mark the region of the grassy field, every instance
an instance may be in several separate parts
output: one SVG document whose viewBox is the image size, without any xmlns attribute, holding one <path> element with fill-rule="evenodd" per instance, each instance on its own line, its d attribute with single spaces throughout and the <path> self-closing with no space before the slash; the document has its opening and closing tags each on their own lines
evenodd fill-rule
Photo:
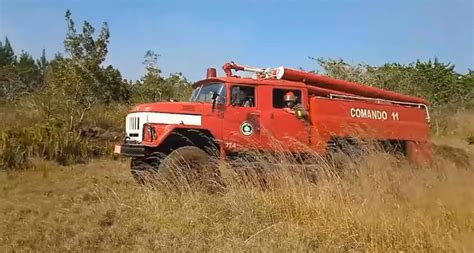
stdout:
<svg viewBox="0 0 474 253">
<path fill-rule="evenodd" d="M 107 251 L 111 252 L 182 251 L 246 251 L 277 252 L 300 251 L 345 252 L 474 252 L 474 169 L 458 159 L 469 159 L 473 162 L 473 147 L 454 141 L 469 157 L 454 158 L 449 150 L 441 150 L 432 168 L 412 168 L 407 163 L 384 154 L 371 154 L 358 163 L 347 164 L 343 173 L 334 174 L 331 166 L 325 166 L 326 175 L 316 183 L 311 183 L 304 177 L 291 174 L 288 167 L 277 165 L 275 176 L 271 178 L 271 186 L 265 189 L 239 182 L 233 173 L 224 166 L 222 170 L 228 187 L 225 191 L 215 194 L 164 191 L 138 186 L 131 177 L 127 160 L 96 160 L 88 164 L 65 167 L 39 160 L 34 162 L 34 168 L 26 171 L 0 172 L 0 252 L 21 251 Z"/>
</svg>

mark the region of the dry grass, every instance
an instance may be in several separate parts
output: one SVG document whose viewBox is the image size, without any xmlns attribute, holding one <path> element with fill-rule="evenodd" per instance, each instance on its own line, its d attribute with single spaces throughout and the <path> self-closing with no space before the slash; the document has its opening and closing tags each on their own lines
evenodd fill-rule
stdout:
<svg viewBox="0 0 474 253">
<path fill-rule="evenodd" d="M 472 109 L 468 110 L 464 110 L 460 109 L 456 110 L 445 110 L 439 109 L 434 111 L 432 116 L 433 120 L 431 124 L 432 134 L 437 137 L 456 137 L 460 138 L 465 139 L 469 137 L 474 137 L 474 114 Z"/>
<path fill-rule="evenodd" d="M 361 161 L 346 163 L 342 172 L 325 162 L 319 166 L 324 172 L 317 183 L 312 183 L 303 175 L 295 175 L 291 160 L 285 156 L 268 157 L 279 164 L 266 166 L 274 173 L 268 179 L 266 190 L 256 186 L 255 180 L 242 182 L 228 166 L 221 166 L 227 188 L 222 193 L 213 194 L 159 190 L 139 186 L 133 180 L 130 174 L 128 161 L 97 160 L 91 163 L 65 167 L 41 160 L 33 161 L 33 169 L 21 171 L 0 171 L 0 252 L 27 251 L 105 251 L 109 252 L 192 251 L 259 251 L 264 252 L 311 251 L 334 252 L 474 252 L 474 159 L 474 146 L 467 146 L 466 137 L 474 136 L 471 112 L 459 112 L 443 119 L 435 126 L 436 162 L 431 168 L 417 169 L 386 154 L 370 154 Z M 103 120 L 100 116 L 87 118 L 86 123 L 110 128 L 117 119 L 112 113 Z M 26 119 L 24 124 L 15 123 L 18 128 L 28 127 Z M 19 156 L 14 148 L 11 156 Z M 244 167 L 252 167 L 251 163 L 244 163 Z M 0 131 L 6 127 L 0 123 Z M 97 115 L 103 114 L 99 107 Z"/>
<path fill-rule="evenodd" d="M 333 173 L 332 167 L 323 165 L 327 174 L 314 185 L 304 177 L 291 174 L 288 166 L 275 166 L 276 175 L 271 178 L 271 187 L 265 190 L 254 186 L 246 186 L 237 180 L 232 171 L 224 169 L 227 189 L 220 194 L 160 191 L 138 186 L 131 178 L 127 161 L 96 161 L 87 165 L 63 167 L 41 161 L 35 161 L 35 169 L 17 172 L 0 172 L 0 252 L 19 251 L 107 251 L 112 252 L 145 251 L 261 251 L 265 252 L 310 251 L 337 252 L 441 252 L 445 251 L 474 252 L 474 169 L 470 167 L 462 168 L 445 159 L 439 159 L 432 168 L 416 169 L 385 154 L 370 154 L 358 164 L 348 163 L 343 173 Z"/>
</svg>

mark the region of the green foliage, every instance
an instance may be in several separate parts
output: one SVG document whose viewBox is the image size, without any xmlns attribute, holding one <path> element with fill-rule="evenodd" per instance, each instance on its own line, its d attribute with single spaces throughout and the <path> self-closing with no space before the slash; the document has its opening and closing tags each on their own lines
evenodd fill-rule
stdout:
<svg viewBox="0 0 474 253">
<path fill-rule="evenodd" d="M 47 111 L 54 108 L 62 107 L 65 113 L 56 115 L 63 115 L 67 118 L 61 118 L 60 122 L 68 122 L 68 127 L 70 131 L 74 131 L 78 129 L 87 113 L 96 105 L 102 103 L 121 102 L 128 101 L 129 97 L 129 87 L 122 79 L 120 72 L 111 66 L 104 68 L 101 65 L 105 59 L 109 40 L 109 31 L 106 22 L 102 27 L 99 35 L 96 39 L 93 37 L 95 30 L 89 22 L 85 21 L 83 26 L 82 33 L 77 32 L 69 10 L 66 13 L 66 21 L 68 25 L 68 32 L 64 44 L 69 57 L 66 58 L 59 54 L 51 64 L 52 71 L 47 75 L 47 82 L 46 95 L 50 98 L 43 108 Z"/>
<path fill-rule="evenodd" d="M 41 69 L 32 57 L 31 55 L 24 51 L 21 52 L 18 59 L 15 55 L 8 38 L 6 38 L 4 47 L 0 42 L 0 100 L 11 102 L 15 101 L 19 97 L 26 94 L 37 91 L 43 87 L 43 73 L 42 68 L 47 68 L 47 61 L 45 58 L 41 61 Z"/>
<path fill-rule="evenodd" d="M 132 103 L 144 103 L 166 101 L 176 100 L 179 101 L 186 101 L 188 100 L 192 90 L 192 88 L 190 84 L 181 73 L 171 74 L 167 79 L 161 79 L 151 80 L 151 78 L 145 78 L 142 82 L 138 82 L 133 85 L 133 91 Z"/>
<path fill-rule="evenodd" d="M 119 70 L 114 68 L 110 65 L 100 71 L 99 74 L 98 79 L 102 85 L 95 91 L 98 96 L 99 100 L 107 104 L 114 102 L 127 102 L 130 97 L 130 88 L 128 84 L 124 81 Z"/>
<path fill-rule="evenodd" d="M 0 86 L 2 109 L 1 115 L 2 119 L 0 130 L 0 167 L 14 169 L 29 167 L 29 161 L 32 156 L 55 161 L 63 165 L 86 162 L 89 158 L 111 154 L 111 142 L 115 141 L 123 135 L 123 120 L 128 110 L 128 103 L 133 92 L 136 102 L 157 101 L 172 99 L 181 99 L 183 94 L 186 98 L 190 92 L 190 86 L 186 79 L 179 73 L 166 78 L 161 77 L 161 71 L 156 67 L 157 55 L 149 50 L 145 63 L 148 74 L 136 85 L 128 84 L 123 80 L 119 71 L 111 66 L 103 67 L 110 35 L 106 24 L 103 25 L 97 38 L 93 36 L 95 30 L 89 22 L 85 21 L 81 32 L 77 32 L 69 10 L 66 15 L 68 31 L 65 41 L 65 55 L 58 53 L 51 62 L 46 59 L 45 50 L 40 58 L 36 61 L 26 52 L 22 52 L 17 59 L 8 40 L 0 47 L 1 51 Z"/>
<path fill-rule="evenodd" d="M 98 37 L 94 38 L 94 28 L 86 20 L 82 29 L 82 33 L 78 33 L 71 18 L 71 14 L 68 10 L 65 15 L 68 26 L 68 32 L 65 42 L 66 57 L 58 53 L 50 63 L 46 58 L 44 49 L 41 58 L 36 61 L 26 52 L 22 52 L 18 60 L 3 52 L 14 52 L 3 48 L 2 54 L 9 56 L 2 58 L 5 63 L 8 59 L 16 59 L 12 64 L 4 65 L 0 70 L 2 98 L 18 103 L 19 111 L 13 105 L 3 117 L 12 120 L 1 124 L 1 168 L 20 168 L 27 167 L 30 155 L 56 161 L 61 164 L 66 164 L 86 162 L 89 157 L 102 156 L 111 153 L 111 141 L 119 132 L 106 131 L 100 137 L 83 135 L 88 128 L 84 126 L 84 121 L 90 124 L 92 113 L 103 105 L 109 115 L 113 111 L 115 116 L 120 116 L 123 122 L 123 113 L 106 106 L 118 103 L 128 102 L 130 93 L 128 84 L 123 81 L 120 72 L 111 66 L 104 67 L 100 66 L 105 60 L 109 38 L 108 26 L 104 24 Z M 115 117 L 112 122 L 107 117 L 97 123 L 109 126 L 118 124 Z M 25 114 L 29 111 L 34 113 L 33 118 Z M 7 40 L 7 49 L 12 47 Z M 19 119 L 26 119 L 24 123 Z"/>
<path fill-rule="evenodd" d="M 469 70 L 469 72 L 463 76 L 459 76 L 458 80 L 460 88 L 460 89 L 465 91 L 466 92 L 464 96 L 466 104 L 470 108 L 474 107 L 474 72 L 473 70 Z"/>
<path fill-rule="evenodd" d="M 126 104 L 116 103 L 117 104 L 101 105 L 95 106 L 86 116 L 83 123 L 83 126 L 88 127 L 97 127 L 105 130 L 109 130 L 114 132 L 119 136 L 123 136 L 124 128 L 124 120 L 129 112 L 130 106 Z"/>
<path fill-rule="evenodd" d="M 142 103 L 175 100 L 183 101 L 188 99 L 192 90 L 191 85 L 181 73 L 176 73 L 171 75 L 167 78 L 163 78 L 161 75 L 161 71 L 157 65 L 157 59 L 159 55 L 149 49 L 145 55 L 144 65 L 147 71 L 146 75 L 142 79 L 141 81 L 137 81 L 133 86 L 132 91 L 133 95 L 132 98 L 132 102 L 137 103 Z"/>
<path fill-rule="evenodd" d="M 21 82 L 20 77 L 17 70 L 15 65 L 5 65 L 0 68 L 0 100 L 10 102 L 14 101 L 18 96 L 23 95 L 27 87 Z"/>
<path fill-rule="evenodd" d="M 84 118 L 83 126 L 75 131 L 70 131 L 67 115 L 63 106 L 51 106 L 50 99 L 44 94 L 37 94 L 21 97 L 16 104 L 0 104 L 0 157 L 0 169 L 17 169 L 26 168 L 30 165 L 29 161 L 31 157 L 37 157 L 58 162 L 62 165 L 87 162 L 90 158 L 108 156 L 112 154 L 113 142 L 120 140 L 123 135 L 123 122 L 128 110 L 128 106 L 123 104 L 105 105 L 96 105 Z M 89 129 L 99 129 L 98 133 L 92 135 L 86 134 Z"/>
<path fill-rule="evenodd" d="M 30 164 L 30 158 L 33 156 L 49 160 L 55 161 L 62 165 L 67 165 L 87 162 L 89 158 L 103 156 L 111 153 L 110 143 L 98 142 L 81 136 L 79 132 L 71 132 L 66 129 L 53 126 L 46 123 L 38 123 L 28 127 L 20 128 L 13 126 L 4 127 L 0 131 L 0 168 L 7 169 L 20 169 L 27 168 Z"/>
<path fill-rule="evenodd" d="M 46 53 L 44 48 L 42 51 L 42 55 L 36 62 L 37 67 L 38 65 L 38 69 L 39 69 L 43 84 L 44 84 L 46 77 L 48 69 L 49 63 L 49 62 L 46 57 Z"/>
<path fill-rule="evenodd" d="M 129 87 L 123 80 L 119 71 L 111 66 L 104 68 L 101 65 L 105 60 L 108 50 L 109 37 L 110 37 L 108 25 L 104 23 L 97 38 L 94 38 L 95 29 L 89 22 L 85 21 L 82 28 L 82 33 L 77 33 L 74 22 L 71 17 L 71 13 L 68 9 L 65 16 L 68 27 L 68 32 L 64 43 L 66 52 L 70 58 L 58 56 L 54 65 L 53 72 L 58 72 L 57 74 L 53 74 L 49 80 L 53 89 L 58 89 L 66 96 L 73 95 L 68 98 L 75 99 L 77 91 L 82 88 L 84 91 L 82 95 L 76 99 L 81 100 L 88 100 L 78 102 L 83 107 L 87 107 L 92 101 L 105 103 L 129 101 Z M 71 94 L 70 89 L 75 90 Z M 72 88 L 67 86 L 73 86 Z"/>
<path fill-rule="evenodd" d="M 64 43 L 66 52 L 70 55 L 73 60 L 94 70 L 97 66 L 104 62 L 108 51 L 107 47 L 109 42 L 110 35 L 108 26 L 106 22 L 103 23 L 101 30 L 97 39 L 92 38 L 96 29 L 87 21 L 84 21 L 82 33 L 77 33 L 74 22 L 71 17 L 71 12 L 67 9 L 65 16 L 68 27 L 68 32 Z"/>
<path fill-rule="evenodd" d="M 19 57 L 18 62 L 16 66 L 16 71 L 17 69 L 19 76 L 21 84 L 22 82 L 26 86 L 27 92 L 32 92 L 41 88 L 42 84 L 42 74 L 38 66 L 35 62 L 31 55 L 24 51 L 22 51 Z"/>
<path fill-rule="evenodd" d="M 315 59 L 323 69 L 325 75 L 340 79 L 357 82 L 420 97 L 425 97 L 436 106 L 448 103 L 455 102 L 459 104 L 464 104 L 472 102 L 473 98 L 473 85 L 472 71 L 463 76 L 454 71 L 454 65 L 442 63 L 437 60 L 419 61 L 406 65 L 395 63 L 388 63 L 381 66 L 372 66 L 365 64 L 350 65 L 342 60 L 326 59 Z"/>
<path fill-rule="evenodd" d="M 16 57 L 14 53 L 13 49 L 7 36 L 5 39 L 5 43 L 0 42 L 0 67 L 2 67 L 8 65 L 14 65 L 16 62 Z"/>
<path fill-rule="evenodd" d="M 38 126 L 32 130 L 34 134 L 34 154 L 49 160 L 53 160 L 63 165 L 67 165 L 77 163 L 83 163 L 87 161 L 92 151 L 92 147 L 89 146 L 88 140 L 81 138 L 79 134 L 74 132 L 70 132 L 65 129 L 43 126 Z"/>
<path fill-rule="evenodd" d="M 54 113 L 46 113 L 49 115 L 60 115 L 66 117 L 58 119 L 62 122 L 69 122 L 68 126 L 70 130 L 73 130 L 80 125 L 85 115 L 93 106 L 99 102 L 98 98 L 95 96 L 93 88 L 89 83 L 96 81 L 91 76 L 86 74 L 81 67 L 76 65 L 71 59 L 60 60 L 56 67 L 55 65 L 51 74 L 48 78 L 48 84 L 45 95 L 50 99 L 45 101 L 42 108 L 47 111 L 52 109 L 57 111 Z M 58 110 L 64 112 L 58 114 Z"/>
</svg>

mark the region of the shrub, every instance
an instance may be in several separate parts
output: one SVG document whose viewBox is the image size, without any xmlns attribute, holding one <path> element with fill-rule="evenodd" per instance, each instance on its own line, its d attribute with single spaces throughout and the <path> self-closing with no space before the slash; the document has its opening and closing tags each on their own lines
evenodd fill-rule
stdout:
<svg viewBox="0 0 474 253">
<path fill-rule="evenodd" d="M 29 166 L 29 159 L 32 153 L 33 140 L 32 136 L 28 133 L 28 129 L 22 128 L 8 128 L 0 132 L 0 167 L 6 169 L 21 169 L 25 168 Z"/>
<path fill-rule="evenodd" d="M 29 159 L 33 156 L 55 161 L 62 165 L 68 165 L 78 163 L 84 163 L 93 157 L 101 157 L 112 153 L 112 146 L 110 142 L 106 140 L 99 141 L 84 137 L 78 132 L 72 132 L 64 128 L 58 128 L 40 124 L 36 124 L 25 128 L 18 128 L 13 126 L 4 128 L 0 133 L 0 154 L 1 168 L 6 169 L 21 169 L 29 167 L 30 164 Z"/>
</svg>

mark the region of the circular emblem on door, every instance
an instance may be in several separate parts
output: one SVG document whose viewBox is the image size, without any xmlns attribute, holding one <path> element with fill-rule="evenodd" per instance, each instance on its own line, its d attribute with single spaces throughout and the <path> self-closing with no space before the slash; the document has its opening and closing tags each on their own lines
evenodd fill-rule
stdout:
<svg viewBox="0 0 474 253">
<path fill-rule="evenodd" d="M 240 127 L 241 133 L 245 136 L 249 136 L 253 134 L 254 129 L 253 125 L 248 122 L 243 122 Z"/>
</svg>

